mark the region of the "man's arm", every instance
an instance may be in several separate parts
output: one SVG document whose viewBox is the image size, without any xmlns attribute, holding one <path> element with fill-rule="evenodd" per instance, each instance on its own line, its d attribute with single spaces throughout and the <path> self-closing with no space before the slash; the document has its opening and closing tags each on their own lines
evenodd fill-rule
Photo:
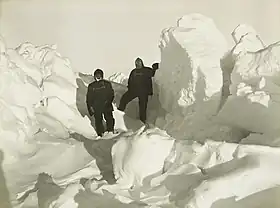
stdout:
<svg viewBox="0 0 280 208">
<path fill-rule="evenodd" d="M 156 70 L 155 70 L 151 68 L 151 77 L 154 77 L 155 75 Z"/>
<path fill-rule="evenodd" d="M 114 99 L 114 90 L 112 86 L 111 82 L 108 81 L 108 99 L 110 103 L 112 103 Z"/>
<path fill-rule="evenodd" d="M 150 77 L 154 77 L 155 73 L 155 70 L 151 69 L 153 68 L 147 67 L 146 68 L 145 72 L 146 70 L 145 74 L 146 72 L 146 76 Z"/>
<path fill-rule="evenodd" d="M 92 90 L 93 90 L 91 85 L 91 83 L 88 87 L 86 98 L 86 102 L 88 111 L 90 115 L 91 116 L 92 116 L 94 112 L 93 111 L 92 104 L 93 106 L 93 98 L 94 100 Z"/>
</svg>

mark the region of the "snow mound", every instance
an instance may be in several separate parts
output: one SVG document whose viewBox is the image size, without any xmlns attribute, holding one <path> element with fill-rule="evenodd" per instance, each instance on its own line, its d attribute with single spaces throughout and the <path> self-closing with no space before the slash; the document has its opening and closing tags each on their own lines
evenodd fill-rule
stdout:
<svg viewBox="0 0 280 208">
<path fill-rule="evenodd" d="M 76 81 L 77 75 L 71 67 L 69 61 L 61 56 L 56 50 L 56 46 L 35 46 L 30 43 L 24 43 L 15 49 L 6 49 L 4 43 L 2 43 L 1 64 L 1 78 L 0 90 L 1 104 L 10 110 L 25 128 L 33 129 L 31 133 L 27 132 L 30 138 L 32 134 L 37 132 L 34 128 L 40 129 L 59 137 L 68 138 L 68 132 L 76 131 L 89 138 L 93 138 L 96 134 L 90 123 L 89 118 L 83 118 L 78 111 L 76 105 L 76 97 L 77 85 Z M 45 100 L 48 100 L 47 106 L 41 106 L 46 104 Z M 61 129 L 56 132 L 54 129 Z M 52 100 L 61 100 L 56 102 Z"/>
<path fill-rule="evenodd" d="M 4 164 L 16 160 L 16 158 L 20 158 L 21 154 L 25 151 L 23 147 L 26 143 L 39 129 L 36 121 L 35 108 L 36 104 L 41 100 L 41 91 L 32 77 L 28 76 L 25 72 L 11 61 L 12 57 L 8 56 L 8 51 L 1 37 L 1 43 L 0 76 L 0 109 L 1 113 L 0 132 L 0 142 L 1 146 L 5 147 L 6 145 L 10 148 L 1 148 L 5 154 Z"/>
<path fill-rule="evenodd" d="M 121 111 L 118 110 L 115 104 L 112 106 L 114 107 L 113 116 L 115 119 L 115 129 L 118 129 L 123 131 L 136 130 L 143 126 L 143 124 L 140 120 L 136 120 L 130 117 L 125 113 Z"/>
<path fill-rule="evenodd" d="M 277 173 L 279 170 L 279 165 L 274 165 L 279 156 L 279 148 L 264 147 L 255 145 L 241 145 L 228 143 L 214 142 L 209 141 L 202 145 L 197 143 L 192 143 L 183 141 L 176 144 L 177 156 L 174 163 L 166 174 L 163 180 L 158 181 L 154 184 L 165 184 L 165 188 L 172 192 L 173 199 L 178 206 L 188 207 L 207 208 L 215 206 L 219 201 L 224 199 L 226 202 L 225 204 L 237 207 L 239 203 L 242 203 L 242 199 L 248 198 L 255 194 L 272 188 L 279 184 L 279 177 Z M 259 198 L 258 204 L 264 204 Z M 276 199 L 277 203 L 279 205 L 280 201 Z M 228 200 L 233 196 L 233 200 Z"/>
<path fill-rule="evenodd" d="M 143 131 L 145 127 L 143 127 L 137 131 L 137 132 L 122 138 L 117 141 L 112 148 L 112 155 L 115 178 L 117 181 L 117 183 L 128 188 L 135 186 L 142 186 L 145 178 L 154 174 L 161 174 L 163 169 L 164 162 L 168 155 L 169 155 L 173 145 L 174 141 L 171 137 L 161 130 L 157 129 L 150 129 L 146 131 Z"/>
<path fill-rule="evenodd" d="M 259 39 L 255 38 L 253 42 L 251 38 L 245 39 L 249 35 L 244 34 L 229 55 L 234 61 L 233 69 L 229 70 L 230 83 L 228 92 L 228 96 L 218 116 L 221 122 L 231 126 L 235 126 L 252 132 L 263 133 L 268 133 L 279 132 L 280 129 L 277 123 L 280 117 L 279 93 L 280 87 L 280 81 L 279 77 L 280 73 L 279 56 L 278 56 L 280 44 L 279 42 L 270 45 L 264 48 Z M 236 48 L 240 45 L 242 45 L 242 53 L 236 52 Z M 252 47 L 252 42 L 255 43 L 255 48 Z M 231 112 L 239 112 L 234 114 Z"/>
<path fill-rule="evenodd" d="M 11 197 L 11 200 L 15 200 L 16 194 L 23 193 L 33 186 L 33 183 L 39 173 L 45 171 L 52 174 L 57 179 L 62 179 L 68 181 L 80 179 L 76 175 L 83 175 L 87 176 L 98 175 L 98 168 L 96 164 L 92 163 L 93 159 L 86 151 L 82 145 L 72 145 L 73 139 L 70 139 L 69 133 L 77 133 L 89 138 L 95 138 L 96 133 L 90 121 L 87 117 L 82 117 L 77 108 L 76 103 L 76 96 L 77 86 L 76 82 L 77 74 L 71 68 L 68 61 L 64 58 L 56 51 L 54 46 L 35 46 L 30 43 L 24 43 L 15 49 L 7 49 L 3 39 L 4 38 L 0 38 L 0 111 L 1 115 L 0 120 L 0 149 L 4 154 L 3 168 Z M 74 158 L 80 162 L 71 164 L 69 158 Z M 22 172 L 29 176 L 26 178 L 22 177 Z M 70 140 L 70 141 L 63 143 L 62 138 Z M 62 156 L 67 155 L 67 159 Z"/>
<path fill-rule="evenodd" d="M 111 205 L 122 204 L 120 207 L 126 206 L 127 201 L 134 201 L 134 195 L 122 195 L 132 187 L 131 191 L 142 187 L 148 184 L 150 180 L 162 174 L 165 161 L 174 146 L 174 140 L 163 131 L 156 128 L 146 129 L 144 127 L 135 132 L 131 131 L 121 133 L 116 137 L 112 137 L 107 139 L 91 140 L 85 142 L 86 148 L 91 155 L 95 155 L 96 162 L 101 172 L 106 173 L 111 171 L 116 179 L 116 183 L 112 184 L 108 184 L 107 179 L 99 180 L 98 172 L 87 166 L 87 170 L 84 170 L 84 175 L 89 174 L 91 170 L 93 177 L 87 176 L 93 180 L 87 180 L 83 187 L 75 181 L 75 175 L 67 176 L 65 174 L 73 171 L 73 167 L 69 165 L 68 169 L 62 172 L 61 167 L 58 168 L 59 162 L 53 162 L 47 166 L 45 164 L 41 167 L 32 170 L 32 173 L 26 173 L 34 178 L 34 172 L 38 173 L 39 170 L 50 173 L 50 175 L 40 175 L 35 186 L 38 196 L 38 204 L 47 207 L 65 207 L 70 206 L 74 208 L 85 204 L 85 208 L 93 205 L 89 203 L 94 199 L 96 206 L 107 207 Z M 82 146 L 76 144 L 75 151 L 69 149 L 60 157 L 71 158 L 81 150 L 79 160 L 75 159 L 75 167 L 84 160 L 88 162 L 90 155 L 86 156 L 85 151 L 81 151 Z M 55 153 L 61 149 L 63 145 L 58 145 L 52 147 L 54 153 L 51 157 L 55 157 Z M 42 159 L 48 155 L 42 154 L 33 158 L 34 161 Z M 27 161 L 19 167 L 14 167 L 14 171 L 18 170 L 30 162 Z M 42 148 L 46 148 L 46 151 L 52 151 L 48 146 L 41 144 Z M 29 196 L 29 200 L 25 200 L 24 206 L 31 200 Z M 104 189 L 111 197 L 106 196 Z M 17 181 L 17 183 L 21 182 L 20 177 Z M 112 169 L 110 171 L 110 165 L 112 165 Z M 52 171 L 48 168 L 52 166 Z M 108 156 L 107 152 L 111 153 Z M 111 159 L 106 157 L 111 156 Z"/>
<path fill-rule="evenodd" d="M 211 119 L 211 116 L 215 114 L 219 106 L 220 92 L 223 83 L 222 72 L 220 65 L 220 60 L 227 51 L 227 44 L 225 39 L 222 34 L 218 30 L 212 20 L 199 14 L 191 14 L 179 19 L 178 26 L 163 30 L 160 44 L 161 54 L 161 60 L 160 67 L 155 76 L 155 80 L 159 87 L 159 100 L 164 110 L 168 113 L 162 118 L 158 118 L 156 124 L 160 127 L 166 130 L 175 138 L 196 137 L 194 134 L 198 133 L 203 126 L 207 126 L 207 120 Z"/>
<path fill-rule="evenodd" d="M 125 160 L 122 151 L 127 152 L 127 146 L 123 144 L 130 142 L 123 138 L 114 145 L 113 149 L 118 150 L 118 160 L 114 159 L 115 169 L 116 170 L 116 164 L 126 176 L 135 174 L 135 178 L 130 178 L 129 181 L 123 181 L 113 185 L 109 185 L 104 181 L 91 180 L 86 182 L 84 191 L 77 185 L 71 185 L 62 192 L 59 198 L 62 207 L 69 203 L 74 207 L 78 207 L 83 204 L 86 207 L 91 207 L 93 202 L 101 207 L 115 206 L 124 207 L 139 207 L 136 205 L 141 205 L 145 207 L 193 207 L 200 208 L 223 207 L 227 206 L 232 207 L 248 207 L 252 208 L 258 205 L 263 206 L 269 204 L 274 208 L 278 207 L 280 204 L 278 197 L 274 198 L 280 190 L 276 187 L 279 182 L 280 178 L 278 173 L 280 166 L 276 165 L 280 155 L 279 149 L 277 148 L 254 145 L 242 145 L 230 143 L 208 141 L 203 144 L 190 141 L 178 141 L 174 142 L 166 137 L 168 140 L 140 138 L 136 132 L 138 142 L 134 140 L 130 143 L 138 143 L 139 145 L 131 147 L 150 152 L 149 148 L 154 149 L 154 142 L 164 146 L 165 152 L 162 156 L 167 156 L 170 149 L 174 154 L 165 160 L 170 162 L 164 173 L 162 169 L 164 161 L 156 154 L 149 153 L 147 157 L 135 157 L 129 154 Z M 139 173 L 144 173 L 148 174 L 148 170 L 142 167 L 151 167 L 155 173 L 143 180 L 142 186 L 138 186 L 130 187 L 132 181 L 141 179 Z M 152 167 L 150 161 L 155 161 L 159 159 L 157 167 Z M 150 130 L 157 135 L 165 134 L 156 130 Z M 122 160 L 125 166 L 121 168 Z M 149 150 L 141 149 L 145 146 Z M 142 162 L 144 166 L 139 167 Z M 73 195 L 79 191 L 78 195 Z M 63 198 L 66 194 L 68 197 Z"/>
<path fill-rule="evenodd" d="M 192 15 L 185 16 L 178 21 L 178 26 L 167 29 L 163 31 L 160 46 L 162 54 L 160 66 L 161 66 L 156 75 L 157 80 L 159 85 L 161 85 L 161 91 L 166 95 L 171 93 L 174 100 L 167 99 L 165 95 L 160 95 L 163 107 L 167 108 L 176 109 L 178 105 L 182 107 L 186 107 L 194 103 L 206 100 L 216 93 L 219 92 L 222 85 L 222 75 L 220 67 L 220 59 L 227 50 L 227 44 L 224 37 L 218 30 L 212 20 L 199 14 L 190 14 Z"/>
<path fill-rule="evenodd" d="M 68 105 L 63 100 L 58 98 L 59 97 L 48 97 L 44 103 L 47 103 L 43 106 L 37 107 L 36 112 L 40 117 L 43 113 L 49 115 L 49 119 L 53 118 L 55 120 L 52 122 L 59 122 L 58 129 L 66 128 L 69 133 L 78 133 L 86 137 L 87 138 L 93 139 L 96 135 L 95 131 L 91 125 L 90 123 L 90 119 L 87 117 L 82 117 L 77 109 Z M 47 127 L 51 127 L 48 125 L 49 121 L 40 119 L 40 127 L 47 132 L 52 135 L 55 133 L 51 131 L 54 128 L 47 129 Z M 64 132 L 63 134 L 59 134 L 59 136 L 65 135 L 67 137 L 61 137 L 63 138 L 67 138 L 69 134 L 65 134 L 65 132 L 66 131 L 61 131 Z M 58 109 L 60 109 L 60 111 L 58 114 Z"/>
<path fill-rule="evenodd" d="M 0 47 L 0 97 L 0 148 L 5 154 L 3 169 L 11 199 L 19 207 L 153 207 L 184 207 L 207 208 L 232 207 L 265 207 L 278 208 L 280 204 L 279 195 L 280 172 L 279 159 L 280 132 L 277 124 L 280 110 L 278 104 L 279 80 L 279 42 L 265 46 L 252 27 L 240 25 L 234 30 L 233 35 L 236 45 L 227 53 L 225 40 L 211 19 L 198 14 L 192 14 L 179 19 L 178 26 L 163 31 L 161 43 L 162 61 L 156 75 L 156 84 L 159 88 L 159 102 L 165 110 L 156 121 L 156 125 L 165 129 L 140 127 L 140 122 L 115 109 L 116 128 L 125 131 L 118 134 L 107 134 L 101 139 L 97 139 L 88 119 L 85 112 L 81 112 L 78 104 L 84 101 L 86 90 L 86 85 L 92 81 L 92 76 L 84 75 L 79 76 L 72 70 L 69 61 L 56 52 L 55 46 L 35 46 L 29 43 L 24 43 L 15 50 L 7 48 L 0 37 Z M 115 102 L 126 87 L 122 84 L 112 82 L 116 93 Z M 111 81 L 122 82 L 122 75 L 116 74 L 110 77 Z M 117 180 L 112 185 L 108 178 Z M 30 92 L 37 96 L 29 99 Z M 234 138 L 238 141 L 242 139 L 239 143 L 233 143 Z"/>
</svg>

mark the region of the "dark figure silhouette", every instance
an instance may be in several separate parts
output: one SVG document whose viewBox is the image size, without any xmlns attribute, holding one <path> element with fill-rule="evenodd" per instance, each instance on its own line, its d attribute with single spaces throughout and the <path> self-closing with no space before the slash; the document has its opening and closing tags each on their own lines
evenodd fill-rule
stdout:
<svg viewBox="0 0 280 208">
<path fill-rule="evenodd" d="M 114 130 L 115 120 L 112 113 L 113 112 L 113 108 L 112 103 L 114 99 L 114 91 L 112 87 L 112 84 L 108 81 L 103 79 L 104 75 L 103 71 L 101 69 L 97 69 L 94 73 L 94 77 L 95 81 L 90 84 L 89 83 L 86 99 L 87 106 L 90 116 L 94 115 L 95 121 L 96 133 L 97 131 L 98 136 L 102 136 L 105 131 L 104 129 L 103 122 L 103 115 L 106 121 L 107 131 L 109 132 L 113 132 L 114 134 Z"/>
<path fill-rule="evenodd" d="M 149 67 L 144 66 L 142 59 L 138 58 L 135 60 L 135 64 L 136 68 L 132 70 L 129 76 L 128 83 L 128 88 L 127 92 L 124 93 L 120 101 L 119 105 L 118 110 L 123 111 L 124 111 L 128 103 L 132 101 L 133 99 L 138 98 L 139 102 L 139 114 L 140 120 L 144 123 L 146 123 L 146 114 L 148 101 L 148 97 L 152 95 L 153 95 L 153 91 L 152 78 L 155 74 L 155 72 L 158 68 L 158 63 L 153 64 L 153 69 Z"/>
</svg>

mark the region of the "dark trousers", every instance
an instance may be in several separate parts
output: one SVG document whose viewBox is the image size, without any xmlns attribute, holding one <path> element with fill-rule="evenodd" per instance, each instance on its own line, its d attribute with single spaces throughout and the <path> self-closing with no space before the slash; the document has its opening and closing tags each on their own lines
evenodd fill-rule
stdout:
<svg viewBox="0 0 280 208">
<path fill-rule="evenodd" d="M 146 115 L 148 99 L 148 94 L 138 94 L 138 95 L 129 91 L 125 92 L 127 93 L 124 93 L 120 101 L 119 107 L 118 109 L 122 111 L 124 111 L 128 103 L 132 101 L 133 99 L 138 98 L 139 102 L 139 115 L 140 119 L 144 124 L 146 121 Z"/>
<path fill-rule="evenodd" d="M 114 130 L 115 120 L 113 116 L 113 114 L 111 110 L 103 111 L 97 110 L 96 109 L 94 113 L 95 123 L 96 131 L 98 135 L 98 136 L 102 136 L 105 130 L 104 131 L 103 120 L 103 114 L 106 122 L 107 130 L 109 132 Z"/>
</svg>

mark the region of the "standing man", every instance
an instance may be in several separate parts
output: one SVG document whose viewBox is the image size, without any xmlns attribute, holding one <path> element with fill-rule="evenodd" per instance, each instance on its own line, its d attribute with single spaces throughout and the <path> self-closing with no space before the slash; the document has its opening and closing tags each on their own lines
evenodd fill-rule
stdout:
<svg viewBox="0 0 280 208">
<path fill-rule="evenodd" d="M 110 82 L 106 80 L 103 79 L 104 75 L 103 71 L 100 69 L 98 69 L 94 71 L 94 77 L 95 81 L 90 84 L 89 83 L 86 99 L 87 106 L 90 116 L 94 115 L 95 121 L 96 131 L 98 135 L 99 136 L 103 136 L 104 132 L 105 132 L 103 124 L 103 116 L 104 116 L 106 123 L 108 133 L 109 132 L 115 133 L 114 132 L 114 130 L 115 120 L 113 116 L 113 107 L 112 103 L 114 99 L 114 91 Z"/>
<path fill-rule="evenodd" d="M 141 121 L 145 124 L 146 124 L 146 112 L 147 108 L 148 98 L 149 95 L 153 95 L 152 78 L 155 74 L 155 72 L 158 68 L 158 65 L 153 65 L 154 68 L 146 67 L 144 65 L 142 59 L 138 58 L 135 60 L 135 64 L 136 68 L 132 70 L 129 76 L 128 83 L 128 89 L 121 98 L 118 110 L 123 111 L 124 111 L 128 103 L 132 101 L 133 99 L 138 98 L 139 102 L 139 116 Z"/>
</svg>

